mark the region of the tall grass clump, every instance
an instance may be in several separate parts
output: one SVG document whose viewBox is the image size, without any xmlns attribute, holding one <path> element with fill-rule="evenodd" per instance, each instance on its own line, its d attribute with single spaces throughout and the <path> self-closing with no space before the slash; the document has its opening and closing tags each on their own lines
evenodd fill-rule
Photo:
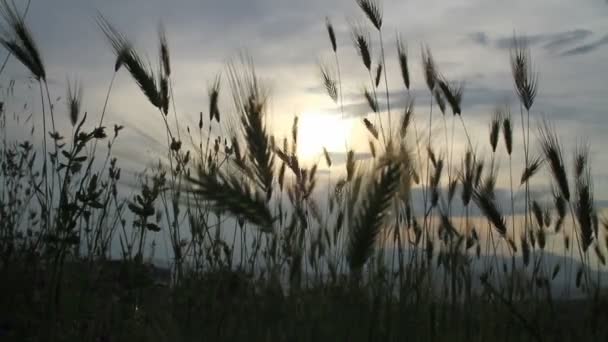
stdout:
<svg viewBox="0 0 608 342">
<path fill-rule="evenodd" d="M 34 109 L 31 119 L 13 108 L 17 81 L 9 82 L 0 95 L 0 338 L 12 341 L 162 341 L 166 340 L 365 341 L 469 341 L 473 340 L 558 341 L 606 340 L 606 294 L 603 288 L 608 223 L 596 198 L 601 198 L 592 175 L 590 146 L 580 144 L 569 159 L 556 126 L 542 119 L 536 132 L 533 117 L 539 95 L 538 75 L 525 40 L 515 38 L 509 56 L 514 95 L 520 106 L 519 119 L 509 104 L 498 105 L 487 118 L 488 133 L 477 134 L 461 115 L 469 108 L 463 82 L 445 77 L 426 43 L 420 46 L 421 84 L 417 85 L 410 44 L 397 35 L 393 66 L 383 44 L 387 30 L 382 2 L 375 0 L 356 0 L 352 5 L 364 15 L 365 23 L 350 24 L 351 51 L 342 48 L 340 32 L 327 17 L 322 23 L 332 59 L 318 62 L 318 82 L 343 120 L 352 114 L 345 102 L 362 102 L 372 116 L 358 119 L 367 141 L 362 152 L 355 143 L 337 152 L 323 147 L 317 159 L 299 155 L 304 134 L 297 114 L 283 136 L 273 124 L 270 87 L 247 54 L 231 60 L 211 78 L 192 118 L 177 108 L 179 58 L 172 54 L 169 35 L 162 25 L 156 29 L 156 61 L 147 61 L 131 41 L 100 13 L 94 18 L 113 55 L 107 72 L 112 74 L 101 109 L 88 109 L 84 95 L 87 85 L 68 77 L 62 107 L 50 103 L 52 84 L 34 36 L 12 0 L 0 0 L 0 44 L 30 73 L 40 88 L 40 109 Z M 146 131 L 161 150 L 142 170 L 122 169 L 114 149 L 122 131 L 136 128 L 111 123 L 112 95 L 117 73 L 126 71 L 150 106 L 142 109 L 158 112 L 166 138 Z M 362 66 L 363 90 L 352 99 L 345 90 L 354 88 L 343 69 L 350 52 Z M 390 92 L 388 76 L 396 72 L 403 87 L 400 93 Z M 417 86 L 428 90 L 428 111 L 418 106 Z M 29 136 L 9 137 L 11 125 L 31 128 Z M 464 137 L 462 154 L 455 137 L 457 119 Z M 434 139 L 439 111 L 441 116 L 440 140 Z M 54 151 L 47 150 L 47 135 L 52 139 Z M 508 159 L 508 171 L 501 172 L 501 162 Z M 42 147 L 31 142 L 42 134 Z M 138 144 L 131 144 L 134 153 L 142 153 Z M 43 132 L 33 129 L 41 120 Z M 383 78 L 386 102 L 381 98 Z M 69 127 L 64 134 L 55 127 Z M 97 151 L 98 142 L 108 147 Z"/>
</svg>

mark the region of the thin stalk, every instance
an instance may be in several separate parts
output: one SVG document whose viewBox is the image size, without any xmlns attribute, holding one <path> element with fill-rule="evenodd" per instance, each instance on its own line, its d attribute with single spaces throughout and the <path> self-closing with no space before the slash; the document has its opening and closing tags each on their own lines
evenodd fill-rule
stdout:
<svg viewBox="0 0 608 342">
<path fill-rule="evenodd" d="M 382 123 L 382 120 L 380 116 L 378 105 L 378 99 L 374 80 L 370 70 L 368 70 L 368 73 L 374 97 L 378 111 L 376 112 L 376 116 L 379 124 L 380 130 L 385 147 L 386 147 L 387 143 L 386 137 L 384 131 Z"/>
<path fill-rule="evenodd" d="M 381 50 L 381 55 L 383 67 L 384 77 L 385 83 L 386 97 L 388 117 L 389 135 L 389 137 L 392 136 L 390 131 L 392 127 L 391 114 L 390 100 L 388 83 L 387 74 L 387 69 L 385 55 L 383 40 L 382 34 L 382 30 L 378 30 Z"/>
<path fill-rule="evenodd" d="M 470 137 L 468 133 L 468 131 L 464 122 L 464 118 L 463 120 L 462 115 L 458 115 L 460 119 L 467 141 L 468 144 L 470 149 L 473 150 L 472 142 L 471 141 Z"/>
<path fill-rule="evenodd" d="M 334 54 L 337 71 L 340 100 L 340 108 L 342 116 L 342 119 L 344 119 L 344 111 L 343 98 L 342 87 L 341 70 L 337 51 L 335 51 Z"/>
<path fill-rule="evenodd" d="M 49 201 L 48 176 L 48 169 L 47 160 L 48 156 L 47 145 L 47 141 L 46 134 L 47 136 L 46 119 L 46 112 L 44 102 L 44 97 L 42 84 L 43 83 L 39 82 L 41 102 L 42 111 L 43 115 L 43 149 L 44 155 L 43 160 L 43 164 L 45 195 L 45 200 Z M 50 222 L 50 202 L 45 204 L 46 217 L 46 229 L 48 230 Z"/>
<path fill-rule="evenodd" d="M 426 166 L 425 183 L 423 187 L 423 192 L 424 210 L 425 216 L 423 222 L 423 230 L 424 232 L 427 222 L 427 217 L 426 213 L 427 213 L 428 188 L 430 180 L 430 162 L 427 156 Z M 433 94 L 431 91 L 430 102 L 430 111 L 429 118 L 428 135 L 428 139 L 427 148 L 430 148 L 431 144 L 432 123 L 433 113 Z"/>
</svg>

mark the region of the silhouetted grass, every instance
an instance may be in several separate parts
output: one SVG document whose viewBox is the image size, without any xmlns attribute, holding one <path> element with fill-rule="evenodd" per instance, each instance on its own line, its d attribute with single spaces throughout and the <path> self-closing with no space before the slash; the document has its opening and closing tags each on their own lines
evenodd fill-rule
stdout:
<svg viewBox="0 0 608 342">
<path fill-rule="evenodd" d="M 201 340 L 330 341 L 469 341 L 473 340 L 540 341 L 606 340 L 607 299 L 602 284 L 608 228 L 607 220 L 595 206 L 590 154 L 586 146 L 576 149 L 570 170 L 556 129 L 544 120 L 538 130 L 539 158 L 531 157 L 530 112 L 538 94 L 538 75 L 532 65 L 531 50 L 519 39 L 510 54 L 515 96 L 520 100 L 521 123 L 515 122 L 509 106 L 498 106 L 489 123 L 490 160 L 477 151 L 463 118 L 465 83 L 446 79 L 440 72 L 429 47 L 422 45 L 423 78 L 431 99 L 428 117 L 414 106 L 407 43 L 396 38 L 398 74 L 390 73 L 384 54 L 382 4 L 374 0 L 354 1 L 379 35 L 380 59 L 374 60 L 372 36 L 364 25 L 355 25 L 350 36 L 370 83 L 361 94 L 377 121 L 363 118 L 372 157 L 365 160 L 349 145 L 342 151 L 324 150 L 321 164 L 303 161 L 298 154 L 299 118 L 295 117 L 289 137 L 275 137 L 269 128 L 269 88 L 256 73 L 252 59 L 242 56 L 209 84 L 206 111 L 197 115 L 198 127 L 184 127 L 173 102 L 175 126 L 167 120 L 174 97 L 169 39 L 162 26 L 158 36 L 158 69 L 153 69 L 134 48 L 131 42 L 100 14 L 96 20 L 115 55 L 114 74 L 98 121 L 90 122 L 94 113 L 83 113 L 83 84 L 68 81 L 65 118 L 73 128 L 65 137 L 56 131 L 45 66 L 33 35 L 11 1 L 0 1 L 3 33 L 0 42 L 40 83 L 43 131 L 15 141 L 7 141 L 7 113 L 0 112 L 0 281 L 0 339 L 14 341 L 197 341 Z M 127 70 L 145 98 L 160 112 L 167 133 L 166 148 L 158 165 L 144 171 L 137 181 L 125 180 L 112 148 L 124 126 L 102 126 L 116 72 Z M 339 50 L 341 38 L 327 18 L 325 23 L 336 65 L 321 64 L 319 82 L 344 116 Z M 510 213 L 503 213 L 498 180 L 502 176 L 497 160 L 509 157 Z M 547 165 L 553 189 L 550 201 L 530 191 L 530 180 L 541 177 Z M 443 114 L 445 144 L 435 144 L 432 138 L 434 104 Z M 404 103 L 390 97 L 388 75 L 400 78 L 408 97 Z M 463 155 L 453 155 L 456 115 L 468 140 Z M 513 158 L 523 153 L 525 163 L 520 171 L 521 191 L 513 186 Z M 157 266 L 159 243 L 167 242 L 169 269 Z M 386 113 L 379 103 L 376 91 L 385 77 Z M 98 141 L 108 144 L 105 160 L 95 153 Z M 41 134 L 45 137 L 42 154 L 30 141 Z M 234 108 L 222 108 L 222 96 L 231 96 Z M 444 112 L 452 110 L 451 141 Z M 54 154 L 46 149 L 46 134 L 53 138 Z M 47 111 L 52 119 L 52 131 L 46 131 Z M 569 243 L 574 233 L 578 257 Z M 422 191 L 424 203 L 419 203 L 415 191 Z M 556 245 L 563 246 L 563 255 L 555 255 Z M 400 116 L 393 126 L 391 109 Z M 336 153 L 344 153 L 343 166 Z M 521 135 L 513 128 L 521 124 Z"/>
</svg>

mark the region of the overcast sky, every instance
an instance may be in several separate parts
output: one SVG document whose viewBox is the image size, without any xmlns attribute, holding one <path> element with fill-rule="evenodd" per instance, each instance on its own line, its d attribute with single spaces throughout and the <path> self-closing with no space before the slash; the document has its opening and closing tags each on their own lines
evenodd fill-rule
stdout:
<svg viewBox="0 0 608 342">
<path fill-rule="evenodd" d="M 365 115 L 360 90 L 368 78 L 353 48 L 348 22 L 365 22 L 354 0 L 176 0 L 33 0 L 27 20 L 39 44 L 55 97 L 64 96 L 66 77 L 81 79 L 85 90 L 85 108 L 93 117 L 99 114 L 113 69 L 114 55 L 94 21 L 97 10 L 133 41 L 138 49 L 156 61 L 158 24 L 162 21 L 166 27 L 173 60 L 175 97 L 180 118 L 193 125 L 198 119 L 198 112 L 206 110 L 206 87 L 229 59 L 246 50 L 253 58 L 261 75 L 268 80 L 272 90 L 272 123 L 277 132 L 286 128 L 295 113 L 330 113 L 336 108 L 322 90 L 316 62 L 332 57 L 324 25 L 325 16 L 329 16 L 336 27 L 340 54 L 344 72 L 344 93 L 351 116 Z M 514 33 L 527 36 L 531 46 L 535 66 L 540 73 L 540 90 L 533 112 L 534 117 L 544 116 L 553 121 L 569 155 L 577 142 L 587 142 L 592 146 L 593 169 L 599 199 L 608 199 L 608 155 L 604 148 L 608 123 L 608 4 L 603 0 L 450 0 L 384 0 L 384 23 L 389 84 L 397 103 L 402 89 L 394 47 L 395 36 L 398 31 L 409 46 L 411 73 L 419 120 L 426 120 L 428 99 L 420 67 L 420 44 L 430 45 L 439 68 L 448 78 L 466 81 L 463 118 L 468 123 L 478 150 L 487 152 L 487 127 L 494 105 L 514 100 L 509 63 L 509 45 Z M 162 121 L 124 71 L 117 78 L 109 109 L 108 120 L 125 124 L 126 137 L 120 146 L 124 155 L 143 155 L 134 151 L 155 149 L 144 132 L 153 137 L 162 133 Z M 32 109 L 36 108 L 36 91 L 27 89 L 28 75 L 16 61 L 11 60 L 0 81 L 3 85 L 13 78 L 21 91 L 19 101 L 30 103 Z M 377 44 L 373 44 L 375 59 L 378 55 Z"/>
</svg>

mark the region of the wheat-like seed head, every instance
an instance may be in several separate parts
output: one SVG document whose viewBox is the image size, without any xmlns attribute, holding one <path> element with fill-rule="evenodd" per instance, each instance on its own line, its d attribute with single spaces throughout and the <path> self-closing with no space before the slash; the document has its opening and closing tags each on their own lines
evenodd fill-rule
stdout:
<svg viewBox="0 0 608 342">
<path fill-rule="evenodd" d="M 397 51 L 400 68 L 403 82 L 407 90 L 411 89 L 410 88 L 410 78 L 409 73 L 408 62 L 407 47 L 399 36 L 397 39 Z"/>
<path fill-rule="evenodd" d="M 142 91 L 154 107 L 162 109 L 167 101 L 166 96 L 162 95 L 157 84 L 156 78 L 150 66 L 145 64 L 130 42 L 126 39 L 124 35 L 117 30 L 100 14 L 96 17 L 98 25 L 110 43 L 117 58 L 115 66 L 116 71 L 123 65 L 125 66 Z"/>
<path fill-rule="evenodd" d="M 67 93 L 66 95 L 68 111 L 71 124 L 75 126 L 78 120 L 79 115 L 82 102 L 83 95 L 83 91 L 82 84 L 77 81 L 72 82 L 68 80 L 67 83 Z"/>
<path fill-rule="evenodd" d="M 574 164 L 574 172 L 576 179 L 582 177 L 584 172 L 588 165 L 589 159 L 589 146 L 585 144 L 576 147 L 575 153 Z"/>
<path fill-rule="evenodd" d="M 510 55 L 512 73 L 517 93 L 523 106 L 529 111 L 533 104 L 537 94 L 538 86 L 538 73 L 533 70 L 533 66 L 529 48 L 525 40 L 514 37 Z"/>
<path fill-rule="evenodd" d="M 375 145 L 374 140 L 370 139 L 368 142 L 371 155 L 372 155 L 372 158 L 376 158 L 376 149 Z"/>
<path fill-rule="evenodd" d="M 400 127 L 400 135 L 403 140 L 407 135 L 407 132 L 409 127 L 412 120 L 414 107 L 414 99 L 409 97 L 404 110 L 404 114 L 402 115 Z"/>
<path fill-rule="evenodd" d="M 362 91 L 364 92 L 364 96 L 370 108 L 374 113 L 378 113 L 379 111 L 379 107 L 377 102 L 375 98 L 370 91 L 366 88 Z"/>
<path fill-rule="evenodd" d="M 520 186 L 528 182 L 540 169 L 544 161 L 543 157 L 537 156 L 539 157 L 533 158 L 527 163 L 529 163 L 525 168 L 522 174 L 520 182 Z"/>
<path fill-rule="evenodd" d="M 265 202 L 264 196 L 250 187 L 246 182 L 232 175 L 225 175 L 219 172 L 211 173 L 205 167 L 199 167 L 197 177 L 189 177 L 188 180 L 194 186 L 188 190 L 196 196 L 202 196 L 203 199 L 210 201 L 213 206 L 219 210 L 225 210 L 236 216 L 244 219 L 256 225 L 265 232 L 273 232 L 273 218 Z"/>
<path fill-rule="evenodd" d="M 14 3 L 7 0 L 0 0 L 0 15 L 4 21 L 0 26 L 1 35 L 0 36 L 0 43 L 26 67 L 33 75 L 38 80 L 46 80 L 46 71 L 38 48 L 29 29 L 26 25 L 23 18 L 19 15 Z"/>
<path fill-rule="evenodd" d="M 503 114 L 499 107 L 494 112 L 494 114 L 490 124 L 490 143 L 493 152 L 496 152 L 497 147 L 500 134 L 500 130 L 502 122 L 503 117 L 502 119 Z"/>
<path fill-rule="evenodd" d="M 502 116 L 503 118 L 502 126 L 503 130 L 503 136 L 506 150 L 509 156 L 511 156 L 513 149 L 513 127 L 512 123 L 511 114 L 507 107 L 505 111 Z"/>
<path fill-rule="evenodd" d="M 430 92 L 434 91 L 438 73 L 432 54 L 428 46 L 422 46 L 421 50 L 422 62 L 426 84 Z"/>
<path fill-rule="evenodd" d="M 332 165 L 332 160 L 328 151 L 324 146 L 323 148 L 323 152 L 326 163 L 328 167 L 331 167 Z"/>
<path fill-rule="evenodd" d="M 347 248 L 347 259 L 352 272 L 359 272 L 373 252 L 375 243 L 384 223 L 388 208 L 399 184 L 401 169 L 400 163 L 394 162 L 379 170 L 380 173 L 377 180 L 372 181 L 366 195 L 363 199 L 358 212 L 354 220 L 354 225 L 351 229 Z"/>
<path fill-rule="evenodd" d="M 587 251 L 593 240 L 594 232 L 597 232 L 597 223 L 594 205 L 594 194 L 590 168 L 588 160 L 589 149 L 583 146 L 578 148 L 575 158 L 575 211 L 578 223 L 583 251 Z"/>
<path fill-rule="evenodd" d="M 461 82 L 451 82 L 447 81 L 444 77 L 439 77 L 438 82 L 439 86 L 445 98 L 450 105 L 453 115 L 461 115 L 462 112 L 461 107 L 462 100 L 464 88 L 464 84 Z"/>
<path fill-rule="evenodd" d="M 349 182 L 353 179 L 356 169 L 356 164 L 355 155 L 353 150 L 349 150 L 347 154 L 346 168 L 347 174 L 347 182 Z"/>
<path fill-rule="evenodd" d="M 381 30 L 383 18 L 383 13 L 382 8 L 380 4 L 377 0 L 355 0 L 361 9 L 368 18 L 373 25 L 377 30 Z"/>
<path fill-rule="evenodd" d="M 543 211 L 538 201 L 534 200 L 533 200 L 531 205 L 532 211 L 539 227 L 543 227 L 544 225 L 544 216 Z"/>
<path fill-rule="evenodd" d="M 267 99 L 266 90 L 257 76 L 252 59 L 242 55 L 240 62 L 231 62 L 228 66 L 228 77 L 234 103 L 240 118 L 242 131 L 248 150 L 248 158 L 258 185 L 266 194 L 267 201 L 271 199 L 274 170 L 274 157 L 266 124 Z"/>
<path fill-rule="evenodd" d="M 159 27 L 159 55 L 161 60 L 162 66 L 162 70 L 165 75 L 170 76 L 171 74 L 171 69 L 170 56 L 168 42 L 166 35 L 166 31 L 164 25 L 160 24 Z"/>
<path fill-rule="evenodd" d="M 210 122 L 215 118 L 219 124 L 220 120 L 219 98 L 221 83 L 221 76 L 218 74 L 208 88 L 209 108 L 209 120 Z"/>
<path fill-rule="evenodd" d="M 375 85 L 376 88 L 378 88 L 381 79 L 383 67 L 381 62 L 378 62 L 378 64 L 376 68 Z"/>
<path fill-rule="evenodd" d="M 378 131 L 374 124 L 370 122 L 366 117 L 365 119 L 364 117 L 363 122 L 366 128 L 373 137 L 374 137 L 377 141 L 379 136 Z"/>
<path fill-rule="evenodd" d="M 473 195 L 473 191 L 475 186 L 475 160 L 473 152 L 471 150 L 467 150 L 464 157 L 462 166 L 459 177 L 462 184 L 461 200 L 464 206 L 468 206 Z"/>
<path fill-rule="evenodd" d="M 570 201 L 570 190 L 567 178 L 566 168 L 563 161 L 561 146 L 556 133 L 545 119 L 539 128 L 539 136 L 541 149 L 544 155 L 545 159 L 548 163 L 552 174 L 561 194 L 566 201 Z"/>
<path fill-rule="evenodd" d="M 323 63 L 319 63 L 319 68 L 323 84 L 328 94 L 333 101 L 337 104 L 338 98 L 338 90 L 337 83 L 334 71 L 330 68 L 328 64 Z"/>
<path fill-rule="evenodd" d="M 364 65 L 367 70 L 371 72 L 371 63 L 372 65 L 371 56 L 371 44 L 369 32 L 361 25 L 353 25 L 352 30 L 352 38 L 357 52 L 361 58 Z"/>
<path fill-rule="evenodd" d="M 436 102 L 443 116 L 444 114 L 445 116 L 446 105 L 446 101 L 445 103 L 444 97 L 441 92 L 438 88 L 434 88 L 436 89 L 433 91 L 435 99 Z"/>
<path fill-rule="evenodd" d="M 332 48 L 332 50 L 335 52 L 333 53 L 337 52 L 337 45 L 335 31 L 333 26 L 328 16 L 327 18 L 326 16 L 325 21 L 326 27 Z"/>
</svg>

